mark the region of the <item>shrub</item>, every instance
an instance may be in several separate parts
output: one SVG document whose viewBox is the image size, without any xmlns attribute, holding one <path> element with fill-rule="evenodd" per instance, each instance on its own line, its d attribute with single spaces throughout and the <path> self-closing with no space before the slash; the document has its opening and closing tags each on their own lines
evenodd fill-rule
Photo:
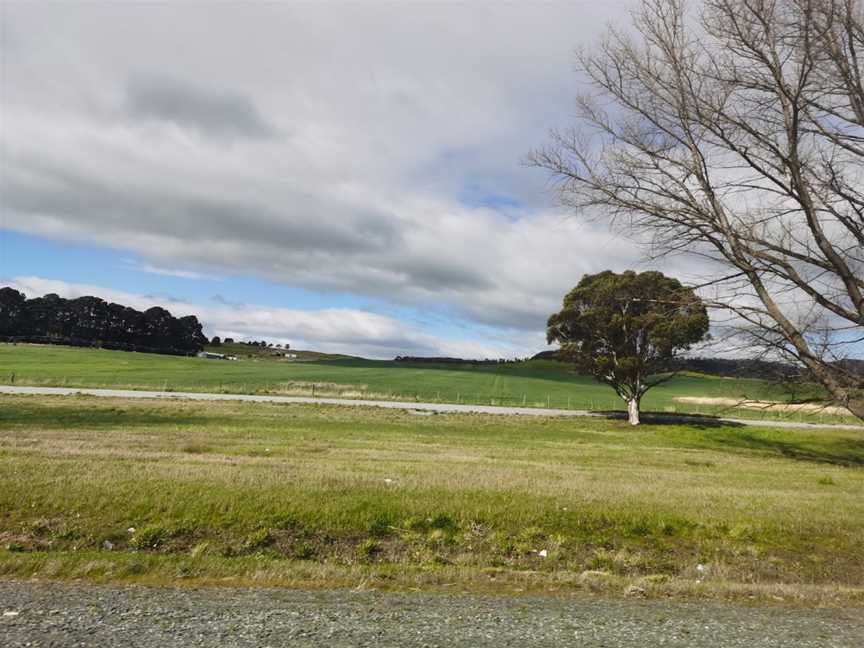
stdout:
<svg viewBox="0 0 864 648">
<path fill-rule="evenodd" d="M 371 522 L 368 528 L 368 531 L 371 536 L 377 538 L 382 538 L 391 534 L 391 521 L 389 517 L 385 515 L 379 515 Z"/>
<path fill-rule="evenodd" d="M 376 555 L 380 553 L 381 549 L 379 542 L 371 538 L 364 541 L 357 549 L 357 557 L 360 562 L 368 563 L 372 561 Z"/>
<path fill-rule="evenodd" d="M 169 535 L 163 526 L 156 525 L 149 525 L 137 531 L 130 541 L 129 545 L 135 549 L 143 550 L 159 548 L 164 542 Z"/>
<path fill-rule="evenodd" d="M 429 524 L 431 528 L 452 531 L 456 530 L 456 524 L 447 514 L 440 513 L 431 519 Z"/>
<path fill-rule="evenodd" d="M 243 543 L 243 550 L 248 551 L 255 551 L 266 547 L 273 543 L 273 537 L 268 529 L 259 529 L 246 537 Z"/>
<path fill-rule="evenodd" d="M 300 542 L 293 547 L 292 558 L 299 560 L 310 560 L 314 558 L 316 553 L 315 547 L 307 542 Z"/>
</svg>

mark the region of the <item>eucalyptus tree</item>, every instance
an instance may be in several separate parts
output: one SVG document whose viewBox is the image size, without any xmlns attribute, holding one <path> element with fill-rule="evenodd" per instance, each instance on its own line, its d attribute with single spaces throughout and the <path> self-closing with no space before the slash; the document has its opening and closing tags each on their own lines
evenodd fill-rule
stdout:
<svg viewBox="0 0 864 648">
<path fill-rule="evenodd" d="M 653 271 L 638 273 L 628 271 L 621 274 L 606 271 L 595 275 L 585 275 L 576 287 L 564 297 L 562 310 L 550 316 L 547 325 L 547 341 L 561 343 L 561 355 L 575 363 L 579 369 L 592 375 L 596 380 L 609 386 L 627 403 L 629 423 L 639 425 L 641 399 L 648 390 L 674 375 L 669 370 L 676 355 L 705 338 L 709 329 L 709 320 L 705 306 L 693 291 L 682 286 L 678 280 Z"/>
</svg>

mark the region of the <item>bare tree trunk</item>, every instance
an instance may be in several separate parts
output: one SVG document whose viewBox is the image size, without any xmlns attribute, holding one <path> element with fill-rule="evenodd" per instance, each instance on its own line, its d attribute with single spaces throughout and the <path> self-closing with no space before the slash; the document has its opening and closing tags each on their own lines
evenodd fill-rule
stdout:
<svg viewBox="0 0 864 648">
<path fill-rule="evenodd" d="M 847 403 L 847 407 L 853 415 L 863 420 L 864 420 L 864 397 L 859 398 L 854 398 L 850 399 Z"/>
<path fill-rule="evenodd" d="M 628 423 L 631 425 L 636 426 L 640 424 L 640 400 L 637 396 L 627 401 L 628 407 Z"/>
</svg>

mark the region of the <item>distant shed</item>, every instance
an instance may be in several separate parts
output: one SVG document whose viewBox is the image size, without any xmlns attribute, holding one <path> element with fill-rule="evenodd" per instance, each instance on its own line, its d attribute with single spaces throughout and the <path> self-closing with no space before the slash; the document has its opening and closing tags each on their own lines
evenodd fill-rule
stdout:
<svg viewBox="0 0 864 648">
<path fill-rule="evenodd" d="M 210 359 L 219 359 L 223 360 L 227 358 L 225 354 L 220 354 L 206 351 L 202 351 L 197 354 L 197 357 L 201 358 Z"/>
</svg>

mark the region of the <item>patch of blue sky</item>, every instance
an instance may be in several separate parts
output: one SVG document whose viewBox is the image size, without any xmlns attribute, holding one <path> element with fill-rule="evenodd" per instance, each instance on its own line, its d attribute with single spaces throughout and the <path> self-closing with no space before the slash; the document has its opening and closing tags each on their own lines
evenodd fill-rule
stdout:
<svg viewBox="0 0 864 648">
<path fill-rule="evenodd" d="M 454 312 L 453 308 L 446 305 L 436 305 L 411 306 L 390 304 L 379 300 L 367 300 L 366 308 L 426 331 L 433 332 L 437 336 L 447 339 L 464 339 L 468 333 L 472 334 L 476 333 L 478 326 L 467 321 Z"/>
<path fill-rule="evenodd" d="M 503 348 L 512 347 L 515 355 L 523 354 L 523 344 L 514 344 L 514 340 L 524 336 L 524 331 L 503 328 L 471 321 L 462 315 L 452 306 L 444 305 L 416 307 L 379 304 L 375 310 L 432 335 L 442 342 L 461 342 L 471 341 L 496 345 Z"/>
<path fill-rule="evenodd" d="M 842 358 L 864 360 L 864 337 L 862 337 L 862 332 L 860 328 L 856 327 L 855 329 L 847 330 L 842 332 L 835 337 L 836 344 L 835 353 Z"/>
<path fill-rule="evenodd" d="M 423 188 L 445 193 L 469 208 L 487 208 L 498 212 L 510 220 L 517 220 L 527 211 L 548 203 L 548 196 L 544 189 L 545 177 L 542 173 L 526 173 L 526 169 L 520 164 L 518 154 L 503 153 L 503 157 L 482 155 L 480 151 L 471 149 L 450 148 L 443 151 L 431 161 L 415 170 L 406 182 Z"/>
<path fill-rule="evenodd" d="M 183 301 L 194 304 L 222 304 L 230 306 L 254 305 L 304 310 L 347 308 L 374 312 L 397 320 L 443 339 L 462 339 L 476 336 L 476 328 L 447 307 L 411 306 L 396 305 L 382 299 L 342 292 L 321 292 L 292 286 L 255 276 L 231 275 L 195 268 L 178 268 L 162 267 L 139 257 L 130 251 L 66 241 L 59 241 L 0 228 L 0 284 L 17 276 L 31 276 L 162 298 L 170 309 L 170 301 Z"/>
<path fill-rule="evenodd" d="M 467 206 L 493 209 L 509 216 L 514 217 L 526 207 L 524 203 L 519 199 L 509 195 L 487 191 L 483 187 L 474 185 L 469 185 L 463 188 L 463 191 L 459 197 L 460 201 Z"/>
<path fill-rule="evenodd" d="M 303 310 L 315 310 L 331 308 L 363 308 L 367 300 L 352 294 L 342 292 L 336 293 L 315 291 L 261 278 L 256 276 L 232 275 L 223 277 L 217 282 L 210 282 L 209 291 L 205 300 L 215 303 L 223 303 L 229 305 L 254 305 Z"/>
<path fill-rule="evenodd" d="M 127 260 L 128 253 L 108 248 L 78 243 L 62 242 L 0 228 L 0 279 L 10 279 L 16 276 L 33 276 L 61 280 L 72 283 L 86 283 L 131 292 L 146 292 L 152 289 L 142 283 L 135 283 L 141 273 L 133 272 Z"/>
<path fill-rule="evenodd" d="M 163 296 L 169 301 L 179 300 L 201 304 L 207 303 L 246 304 L 302 309 L 319 309 L 336 307 L 358 308 L 368 301 L 347 293 L 320 293 L 250 276 L 227 275 L 196 268 L 162 267 L 125 250 L 66 241 L 58 241 L 0 228 L 0 281 L 17 276 L 34 276 L 79 284 L 85 284 L 137 294 Z"/>
</svg>

